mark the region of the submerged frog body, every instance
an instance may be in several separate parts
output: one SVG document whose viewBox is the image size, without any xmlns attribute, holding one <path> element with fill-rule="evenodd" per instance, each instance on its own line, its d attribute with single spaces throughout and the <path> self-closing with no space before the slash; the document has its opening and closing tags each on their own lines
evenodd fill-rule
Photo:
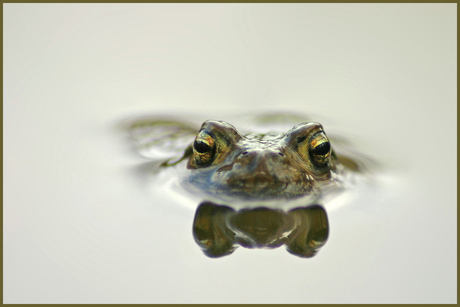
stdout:
<svg viewBox="0 0 460 307">
<path fill-rule="evenodd" d="M 240 135 L 234 127 L 226 122 L 209 120 L 204 122 L 192 145 L 193 151 L 188 161 L 187 167 L 192 170 L 190 181 L 216 193 L 261 198 L 295 197 L 310 193 L 316 188 L 333 180 L 338 170 L 338 161 L 333 151 L 329 140 L 325 133 L 321 124 L 309 122 L 299 124 L 295 126 L 285 134 L 256 134 Z"/>
<path fill-rule="evenodd" d="M 158 119 L 159 118 L 142 118 L 128 124 L 128 130 L 137 143 L 137 151 L 145 157 L 152 158 L 155 172 L 160 171 L 161 167 L 177 165 L 180 169 L 188 169 L 188 173 L 183 177 L 182 186 L 193 192 L 204 192 L 208 195 L 216 196 L 221 199 L 277 199 L 296 198 L 307 195 L 317 195 L 326 188 L 340 186 L 344 169 L 358 170 L 357 164 L 353 159 L 334 152 L 330 141 L 321 124 L 313 122 L 304 122 L 296 125 L 283 133 L 273 132 L 263 134 L 247 133 L 241 135 L 233 125 L 223 121 L 209 120 L 204 122 L 199 130 L 183 121 Z M 340 139 L 334 139 L 335 144 L 340 143 Z"/>
</svg>

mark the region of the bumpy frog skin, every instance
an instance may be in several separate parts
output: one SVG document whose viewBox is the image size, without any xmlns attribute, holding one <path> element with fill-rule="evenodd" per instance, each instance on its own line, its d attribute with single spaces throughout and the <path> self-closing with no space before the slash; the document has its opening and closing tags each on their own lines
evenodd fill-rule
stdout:
<svg viewBox="0 0 460 307">
<path fill-rule="evenodd" d="M 188 161 L 187 168 L 193 170 L 189 181 L 205 188 L 212 193 L 247 197 L 268 198 L 287 198 L 296 197 L 308 194 L 321 185 L 333 181 L 339 164 L 321 124 L 310 122 L 302 123 L 295 126 L 284 135 L 275 134 L 256 134 L 240 135 L 232 125 L 222 121 L 209 120 L 204 122 L 192 145 L 193 151 Z"/>
</svg>

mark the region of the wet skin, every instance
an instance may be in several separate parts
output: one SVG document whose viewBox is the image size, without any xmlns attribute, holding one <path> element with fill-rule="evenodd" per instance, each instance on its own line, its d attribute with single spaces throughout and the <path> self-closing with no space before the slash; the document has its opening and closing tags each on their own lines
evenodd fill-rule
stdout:
<svg viewBox="0 0 460 307">
<path fill-rule="evenodd" d="M 189 181 L 193 183 L 218 194 L 227 194 L 246 197 L 267 198 L 291 198 L 308 194 L 322 185 L 332 182 L 340 166 L 321 124 L 309 122 L 296 125 L 285 134 L 258 134 L 240 135 L 234 127 L 226 122 L 209 120 L 204 122 L 189 151 L 190 156 L 187 167 L 193 171 Z"/>
</svg>

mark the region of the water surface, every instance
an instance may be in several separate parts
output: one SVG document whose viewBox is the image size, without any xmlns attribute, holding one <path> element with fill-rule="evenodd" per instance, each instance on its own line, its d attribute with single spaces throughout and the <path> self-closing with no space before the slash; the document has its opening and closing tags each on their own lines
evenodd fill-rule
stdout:
<svg viewBox="0 0 460 307">
<path fill-rule="evenodd" d="M 456 4 L 327 5 L 315 4 L 270 5 L 208 4 L 176 5 L 4 4 L 4 140 L 3 257 L 4 303 L 456 303 L 457 280 L 457 151 Z M 205 256 L 193 238 L 193 224 L 199 201 L 181 193 L 171 192 L 181 171 L 175 167 L 153 175 L 144 173 L 146 163 L 113 128 L 120 120 L 147 115 L 179 114 L 199 124 L 208 119 L 227 120 L 237 127 L 248 121 L 247 116 L 267 111 L 282 111 L 304 115 L 323 124 L 326 130 L 345 137 L 351 148 L 376 162 L 369 181 L 353 183 L 344 193 L 324 203 L 329 227 L 327 241 L 313 258 L 295 257 L 284 249 L 237 248 L 231 255 L 215 259 Z"/>
</svg>

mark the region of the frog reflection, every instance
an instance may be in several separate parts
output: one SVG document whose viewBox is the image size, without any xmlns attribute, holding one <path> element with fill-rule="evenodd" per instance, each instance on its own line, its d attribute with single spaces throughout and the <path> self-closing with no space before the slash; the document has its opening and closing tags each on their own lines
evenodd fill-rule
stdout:
<svg viewBox="0 0 460 307">
<path fill-rule="evenodd" d="M 276 248 L 285 245 L 288 252 L 297 256 L 306 258 L 313 257 L 326 242 L 329 231 L 328 221 L 326 212 L 322 206 L 317 205 L 295 208 L 287 212 L 279 209 L 271 209 L 264 207 L 236 210 L 228 206 L 220 205 L 209 202 L 204 202 L 197 208 L 193 224 L 193 235 L 196 242 L 207 256 L 214 258 L 231 254 L 239 246 L 250 248 Z"/>
</svg>

